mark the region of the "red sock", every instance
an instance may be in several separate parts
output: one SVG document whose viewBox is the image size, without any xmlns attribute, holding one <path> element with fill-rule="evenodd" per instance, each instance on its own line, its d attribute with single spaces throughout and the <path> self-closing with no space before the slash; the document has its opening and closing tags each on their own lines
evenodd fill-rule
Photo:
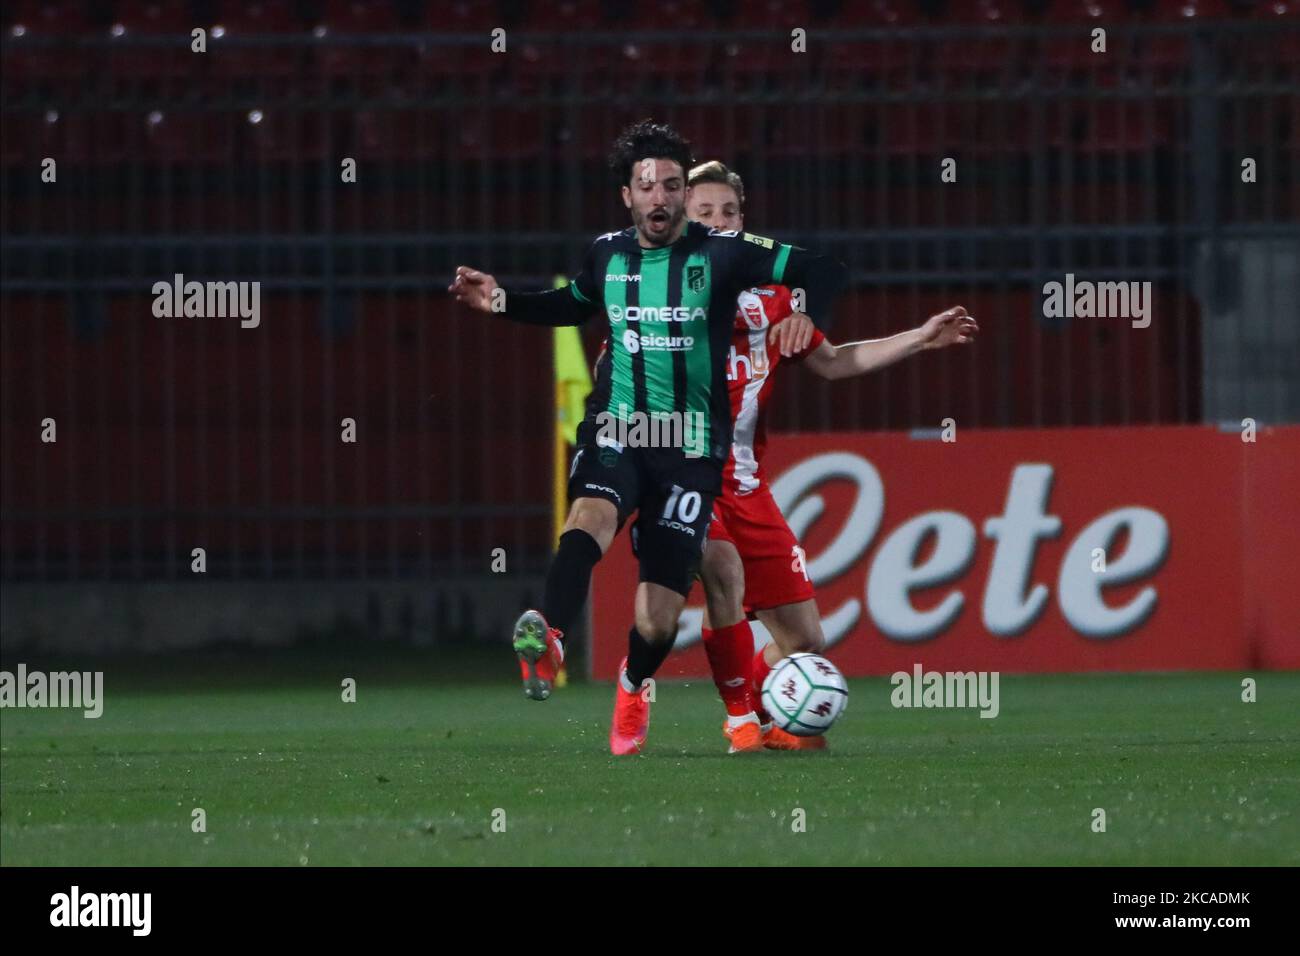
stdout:
<svg viewBox="0 0 1300 956">
<path fill-rule="evenodd" d="M 703 628 L 703 643 L 715 683 L 729 716 L 742 717 L 755 710 L 749 687 L 750 656 L 753 646 L 752 632 L 747 621 L 743 619 L 735 625 L 714 629 Z"/>
<path fill-rule="evenodd" d="M 751 663 L 751 688 L 752 698 L 755 703 L 755 710 L 762 722 L 766 723 L 770 721 L 770 717 L 762 705 L 762 688 L 764 681 L 771 670 L 764 657 L 764 649 L 760 649 L 754 656 Z"/>
</svg>

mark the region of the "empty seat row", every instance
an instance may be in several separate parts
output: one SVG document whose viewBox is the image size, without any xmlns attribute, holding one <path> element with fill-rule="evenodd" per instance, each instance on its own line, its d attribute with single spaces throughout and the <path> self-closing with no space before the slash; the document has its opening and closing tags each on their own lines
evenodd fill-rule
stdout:
<svg viewBox="0 0 1300 956">
<path fill-rule="evenodd" d="M 12 109 L 0 114 L 0 159 L 5 167 L 36 167 L 47 156 L 76 166 L 130 162 L 224 166 L 255 161 L 336 165 L 349 155 L 361 162 L 464 162 L 575 157 L 598 162 L 620 129 L 643 114 L 623 107 L 582 114 L 575 125 L 563 111 L 508 106 L 429 110 L 376 107 L 352 111 L 270 106 L 240 110 Z M 770 160 L 832 156 L 925 155 L 954 150 L 971 155 L 1029 152 L 1043 147 L 1105 153 L 1146 150 L 1179 143 L 1187 137 L 1188 110 L 1179 99 L 1103 98 L 1063 96 L 1045 101 L 874 102 L 803 107 L 742 105 L 678 106 L 661 115 L 704 149 L 729 153 L 753 151 Z M 1236 103 L 1222 113 L 1225 135 L 1257 150 L 1269 143 L 1294 150 L 1300 137 L 1300 98 L 1275 96 Z"/>
</svg>

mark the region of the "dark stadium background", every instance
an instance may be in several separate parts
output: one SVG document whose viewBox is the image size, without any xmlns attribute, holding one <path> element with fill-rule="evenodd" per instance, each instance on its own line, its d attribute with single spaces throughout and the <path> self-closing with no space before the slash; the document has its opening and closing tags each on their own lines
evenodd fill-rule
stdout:
<svg viewBox="0 0 1300 956">
<path fill-rule="evenodd" d="M 964 425 L 986 428 L 1298 421 L 1296 260 L 1261 283 L 1259 267 L 1296 249 L 1300 206 L 1300 10 L 1294 2 L 999 0 L 707 3 L 500 2 L 6 2 L 3 23 L 0 569 L 5 587 L 0 645 L 7 657 L 285 644 L 310 636 L 362 637 L 362 647 L 497 639 L 520 605 L 535 599 L 551 543 L 551 367 L 549 334 L 454 310 L 444 291 L 456 263 L 481 265 L 507 284 L 542 286 L 575 265 L 590 236 L 628 223 L 602 162 L 608 143 L 625 122 L 649 116 L 674 124 L 696 143 L 697 158 L 722 158 L 745 176 L 751 229 L 831 251 L 851 267 L 854 287 L 837 308 L 837 341 L 898 332 L 942 304 L 963 302 L 985 330 L 977 348 L 830 388 L 801 373 L 780 386 L 773 424 L 779 430 L 934 428 L 956 408 Z M 1041 318 L 1040 288 L 1063 273 L 1153 282 L 1160 321 L 1150 328 Z M 261 281 L 261 327 L 245 331 L 236 319 L 154 319 L 150 286 L 179 272 L 188 279 Z M 1258 184 L 1236 189 L 1241 156 L 1258 161 Z M 1104 26 L 1110 55 L 1092 56 L 1083 36 Z M 190 569 L 192 547 L 208 551 L 202 585 Z M 958 160 L 958 182 L 937 182 L 942 158 Z M 791 28 L 807 28 L 807 54 L 790 53 Z M 339 442 L 341 418 L 358 421 L 357 444 Z M 510 573 L 490 574 L 491 551 L 505 548 Z M 39 441 L 44 417 L 57 420 L 57 444 Z M 57 159 L 57 183 L 40 181 L 42 158 Z M 194 27 L 207 29 L 207 53 L 189 51 Z M 357 183 L 340 182 L 340 162 L 356 159 Z M 489 50 L 495 28 L 505 30 L 506 53 Z"/>
</svg>

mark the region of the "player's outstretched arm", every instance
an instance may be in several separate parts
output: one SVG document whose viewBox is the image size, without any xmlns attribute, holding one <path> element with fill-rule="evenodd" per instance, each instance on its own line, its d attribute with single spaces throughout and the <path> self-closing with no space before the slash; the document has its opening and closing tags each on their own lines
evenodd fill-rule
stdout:
<svg viewBox="0 0 1300 956">
<path fill-rule="evenodd" d="M 460 304 L 480 311 L 491 312 L 495 290 L 499 288 L 494 276 L 465 266 L 458 266 L 452 283 L 447 290 Z"/>
<path fill-rule="evenodd" d="M 529 324 L 549 326 L 566 326 L 583 324 L 597 309 L 593 304 L 583 300 L 574 286 L 540 292 L 508 292 L 500 287 L 493 276 L 465 266 L 458 266 L 455 277 L 448 290 L 459 303 L 475 310 L 498 314 L 505 318 Z"/>
<path fill-rule="evenodd" d="M 972 342 L 979 331 L 977 323 L 962 306 L 956 306 L 931 316 L 922 326 L 886 338 L 834 346 L 825 341 L 806 358 L 806 363 L 811 370 L 826 379 L 838 379 L 864 374 L 884 368 L 919 351 Z"/>
<path fill-rule="evenodd" d="M 724 243 L 729 262 L 735 266 L 734 276 L 746 287 L 771 284 L 784 285 L 794 290 L 800 290 L 798 305 L 812 320 L 816 327 L 824 332 L 829 328 L 834 300 L 848 284 L 849 273 L 844 264 L 829 256 L 749 233 L 715 231 L 710 234 Z"/>
<path fill-rule="evenodd" d="M 833 302 L 848 284 L 849 272 L 845 265 L 832 257 L 797 247 L 791 247 L 780 282 L 793 289 L 799 288 L 804 290 L 804 310 L 819 330 L 826 332 L 830 326 Z"/>
</svg>

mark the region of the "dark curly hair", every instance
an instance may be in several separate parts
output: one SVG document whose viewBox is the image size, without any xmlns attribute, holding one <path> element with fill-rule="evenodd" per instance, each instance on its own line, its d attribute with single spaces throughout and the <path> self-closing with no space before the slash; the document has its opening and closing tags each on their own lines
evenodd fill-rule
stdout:
<svg viewBox="0 0 1300 956">
<path fill-rule="evenodd" d="M 682 167 L 683 177 L 694 164 L 690 143 L 668 124 L 658 124 L 647 118 L 624 129 L 615 140 L 608 158 L 609 169 L 620 187 L 630 185 L 635 164 L 646 158 L 669 159 L 676 162 Z"/>
</svg>

